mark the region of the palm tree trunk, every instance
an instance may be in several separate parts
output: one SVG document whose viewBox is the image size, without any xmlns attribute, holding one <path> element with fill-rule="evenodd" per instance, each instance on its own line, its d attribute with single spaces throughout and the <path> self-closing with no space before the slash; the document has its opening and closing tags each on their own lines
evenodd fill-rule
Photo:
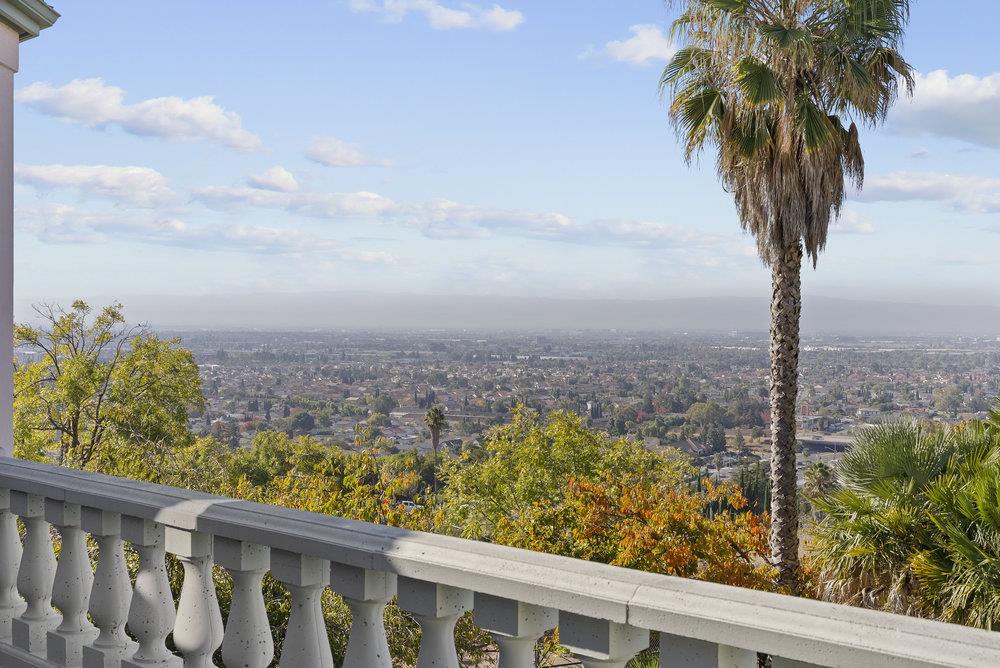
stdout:
<svg viewBox="0 0 1000 668">
<path fill-rule="evenodd" d="M 434 496 L 436 497 L 438 489 L 437 470 L 438 456 L 439 440 L 439 436 L 436 432 L 432 432 L 432 446 L 434 454 L 432 469 L 432 487 Z"/>
<path fill-rule="evenodd" d="M 798 526 L 798 511 L 796 495 L 796 411 L 801 301 L 801 271 L 802 249 L 797 241 L 785 249 L 772 265 L 772 291 L 770 345 L 771 370 L 770 375 L 772 509 L 770 543 L 773 564 L 778 568 L 780 584 L 796 595 L 799 591 Z"/>
</svg>

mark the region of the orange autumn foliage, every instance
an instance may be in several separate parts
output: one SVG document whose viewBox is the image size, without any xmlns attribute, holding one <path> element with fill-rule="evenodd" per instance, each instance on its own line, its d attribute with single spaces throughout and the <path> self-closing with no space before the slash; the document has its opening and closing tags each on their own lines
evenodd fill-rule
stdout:
<svg viewBox="0 0 1000 668">
<path fill-rule="evenodd" d="M 747 502 L 737 487 L 729 484 L 714 485 L 709 482 L 706 490 L 697 493 L 682 485 L 657 484 L 647 480 L 617 480 L 603 472 L 597 480 L 569 479 L 562 501 L 556 504 L 539 503 L 533 506 L 530 516 L 517 521 L 502 520 L 494 537 L 497 542 L 658 573 L 764 590 L 774 590 L 774 571 L 768 562 L 768 518 L 746 511 Z"/>
</svg>

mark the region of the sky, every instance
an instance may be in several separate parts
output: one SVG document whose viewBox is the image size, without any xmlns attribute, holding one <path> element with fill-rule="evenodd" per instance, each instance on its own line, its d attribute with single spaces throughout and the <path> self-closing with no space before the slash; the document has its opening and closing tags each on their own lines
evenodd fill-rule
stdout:
<svg viewBox="0 0 1000 668">
<path fill-rule="evenodd" d="M 660 72 L 675 48 L 667 36 L 672 15 L 660 0 L 474 0 L 311 0 L 153 3 L 91 0 L 55 3 L 63 15 L 55 26 L 22 47 L 15 102 L 15 291 L 18 304 L 75 299 L 139 301 L 153 296 L 211 296 L 340 291 L 636 299 L 769 295 L 769 276 L 716 179 L 711 158 L 685 165 L 657 89 Z M 851 195 L 816 270 L 803 277 L 806 295 L 910 302 L 1000 305 L 995 266 L 1000 244 L 1000 72 L 994 32 L 1000 9 L 993 0 L 916 1 L 904 53 L 919 73 L 914 98 L 897 103 L 884 129 L 862 133 L 867 169 L 865 189 Z"/>
</svg>

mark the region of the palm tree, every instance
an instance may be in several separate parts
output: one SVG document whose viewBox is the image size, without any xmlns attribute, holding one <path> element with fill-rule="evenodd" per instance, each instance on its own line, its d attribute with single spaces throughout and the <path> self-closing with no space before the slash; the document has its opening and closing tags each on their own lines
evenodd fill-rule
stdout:
<svg viewBox="0 0 1000 668">
<path fill-rule="evenodd" d="M 861 187 L 864 169 L 857 122 L 872 127 L 883 121 L 901 86 L 912 87 L 912 69 L 898 52 L 909 13 L 909 0 L 671 0 L 683 10 L 673 30 L 685 43 L 664 70 L 660 89 L 671 94 L 670 116 L 689 163 L 706 147 L 714 148 L 717 174 L 725 190 L 733 195 L 742 227 L 754 235 L 760 257 L 772 272 L 770 371 L 772 502 L 771 549 L 781 584 L 793 592 L 798 590 L 798 537 L 795 454 L 795 413 L 798 373 L 801 263 L 804 253 L 814 264 L 826 243 L 829 221 L 839 215 L 848 183 Z"/>
<path fill-rule="evenodd" d="M 439 405 L 433 405 L 427 412 L 424 418 L 425 423 L 431 433 L 432 445 L 434 453 L 433 482 L 433 490 L 436 495 L 438 485 L 436 470 L 441 432 L 448 427 L 443 407 Z"/>
<path fill-rule="evenodd" d="M 836 479 L 834 469 L 822 461 L 818 461 L 808 465 L 804 471 L 804 480 L 802 490 L 802 495 L 809 504 L 809 511 L 815 520 L 818 510 L 815 504 L 836 489 Z"/>
<path fill-rule="evenodd" d="M 809 499 L 814 500 L 826 496 L 836 488 L 836 480 L 834 470 L 826 463 L 820 461 L 813 463 L 806 467 L 804 474 L 803 495 Z"/>
</svg>

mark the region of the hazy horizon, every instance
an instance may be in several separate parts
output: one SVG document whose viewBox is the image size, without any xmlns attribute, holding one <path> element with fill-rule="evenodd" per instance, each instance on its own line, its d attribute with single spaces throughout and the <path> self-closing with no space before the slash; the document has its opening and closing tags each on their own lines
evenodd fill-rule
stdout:
<svg viewBox="0 0 1000 668">
<path fill-rule="evenodd" d="M 116 299 L 123 303 L 128 320 L 166 329 L 255 329 L 276 331 L 302 329 L 379 329 L 546 330 L 563 329 L 680 332 L 766 332 L 769 325 L 768 297 L 691 297 L 660 299 L 579 299 L 490 295 L 436 295 L 363 291 L 330 291 L 307 293 L 263 293 L 255 295 L 137 296 Z M 804 334 L 885 335 L 1000 335 L 1000 306 L 890 302 L 878 300 L 851 300 L 818 295 L 805 295 L 801 328 Z M 20 300 L 16 306 L 17 321 L 32 320 L 31 301 Z M 113 298 L 90 298 L 91 306 L 98 307 L 111 302 Z M 49 300 L 67 306 L 70 300 Z"/>
</svg>

